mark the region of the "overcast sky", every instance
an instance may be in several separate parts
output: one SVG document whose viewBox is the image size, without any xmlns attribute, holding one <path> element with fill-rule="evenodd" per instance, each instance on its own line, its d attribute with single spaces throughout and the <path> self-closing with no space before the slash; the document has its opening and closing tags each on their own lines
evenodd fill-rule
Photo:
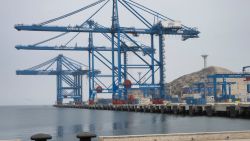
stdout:
<svg viewBox="0 0 250 141">
<path fill-rule="evenodd" d="M 208 65 L 221 66 L 236 72 L 241 70 L 242 66 L 249 65 L 250 56 L 249 55 L 250 50 L 249 46 L 250 36 L 249 37 L 250 29 L 250 0 L 154 0 L 134 0 L 161 13 L 173 19 L 181 21 L 184 24 L 191 27 L 197 27 L 201 33 L 199 39 L 193 39 L 182 42 L 179 37 L 172 36 L 166 36 L 166 57 L 167 83 L 185 74 L 200 70 L 204 66 L 200 54 L 209 54 L 208 61 Z M 33 51 L 18 51 L 13 47 L 18 44 L 31 44 L 43 40 L 57 34 L 53 33 L 29 32 L 25 31 L 19 32 L 13 29 L 14 25 L 20 23 L 31 24 L 38 23 L 53 18 L 82 7 L 90 3 L 94 0 L 0 0 L 0 15 L 1 19 L 0 28 L 0 42 L 1 40 L 0 63 L 1 67 L 0 72 L 0 86 L 1 92 L 0 105 L 22 105 L 45 104 L 53 104 L 56 99 L 56 81 L 55 76 L 15 76 L 15 70 L 28 68 L 54 57 L 61 53 L 71 58 L 87 64 L 87 53 L 77 52 Z M 110 26 L 111 18 L 111 6 L 110 4 L 94 19 L 106 26 Z M 131 18 L 128 11 L 121 9 L 120 13 L 121 25 L 126 26 L 140 26 L 136 20 Z M 56 23 L 54 25 L 72 25 L 83 22 L 89 14 L 95 10 L 86 12 L 82 15 L 78 15 L 67 20 Z M 78 44 L 87 45 L 87 36 L 82 35 L 79 40 Z M 101 45 L 106 42 L 100 39 L 94 44 Z M 55 44 L 67 40 L 62 39 L 50 44 Z M 84 76 L 84 87 L 87 88 L 87 80 Z M 84 97 L 87 98 L 87 91 L 84 89 Z"/>
</svg>

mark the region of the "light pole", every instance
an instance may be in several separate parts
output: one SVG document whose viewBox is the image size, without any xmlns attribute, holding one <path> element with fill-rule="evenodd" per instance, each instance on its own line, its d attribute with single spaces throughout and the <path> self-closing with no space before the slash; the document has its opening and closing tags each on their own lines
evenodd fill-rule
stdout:
<svg viewBox="0 0 250 141">
<path fill-rule="evenodd" d="M 206 54 L 202 55 L 201 55 L 204 61 L 204 68 L 207 68 L 207 59 L 208 55 Z"/>
</svg>

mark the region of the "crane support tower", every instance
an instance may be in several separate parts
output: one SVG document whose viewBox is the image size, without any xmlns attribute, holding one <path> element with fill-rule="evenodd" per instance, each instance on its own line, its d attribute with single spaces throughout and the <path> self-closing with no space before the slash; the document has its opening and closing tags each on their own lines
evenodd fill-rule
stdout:
<svg viewBox="0 0 250 141">
<path fill-rule="evenodd" d="M 57 104 L 62 104 L 64 99 L 73 99 L 74 103 L 77 104 L 82 104 L 82 75 L 87 75 L 93 72 L 89 72 L 89 70 L 83 70 L 82 67 L 86 65 L 84 65 L 76 61 L 62 55 L 58 55 L 58 56 L 45 62 L 31 68 L 23 70 L 17 70 L 16 73 L 18 75 L 56 75 L 57 93 Z M 99 71 L 95 71 L 95 73 L 100 73 Z"/>
<path fill-rule="evenodd" d="M 112 94 L 113 104 L 126 104 L 128 97 L 128 89 L 138 88 L 142 90 L 151 90 L 152 100 L 154 104 L 162 104 L 166 96 L 165 87 L 165 52 L 164 35 L 180 35 L 184 41 L 190 38 L 198 38 L 199 31 L 195 28 L 191 28 L 184 25 L 132 0 L 98 0 L 77 10 L 55 18 L 37 24 L 29 25 L 19 24 L 14 26 L 16 30 L 33 31 L 62 32 L 58 35 L 32 45 L 20 45 L 16 46 L 17 49 L 32 50 L 41 50 L 86 51 L 88 52 L 88 66 L 92 69 L 100 69 L 100 65 L 97 65 L 97 62 L 102 64 L 108 71 L 101 75 L 93 74 L 89 79 L 89 104 L 93 104 L 95 98 L 97 93 L 107 93 Z M 50 24 L 63 19 L 98 6 L 98 9 L 81 23 L 75 26 L 54 26 Z M 141 23 L 143 27 L 125 27 L 121 20 L 119 11 L 122 7 L 130 13 Z M 111 25 L 105 26 L 98 23 L 94 18 L 98 14 L 102 13 L 101 10 L 110 3 L 112 7 L 112 18 Z M 88 46 L 70 46 L 70 43 L 81 33 L 89 34 L 89 39 Z M 76 34 L 63 45 L 55 46 L 44 45 L 45 43 L 69 34 Z M 104 37 L 110 44 L 106 46 L 96 46 L 94 43 L 94 34 L 98 34 Z M 143 70 L 142 76 L 139 81 L 132 69 L 139 69 Z M 149 43 L 143 43 L 139 42 L 140 34 L 149 37 Z M 127 56 L 130 54 L 139 61 L 134 61 Z M 156 21 L 148 18 L 153 17 L 159 21 Z"/>
</svg>

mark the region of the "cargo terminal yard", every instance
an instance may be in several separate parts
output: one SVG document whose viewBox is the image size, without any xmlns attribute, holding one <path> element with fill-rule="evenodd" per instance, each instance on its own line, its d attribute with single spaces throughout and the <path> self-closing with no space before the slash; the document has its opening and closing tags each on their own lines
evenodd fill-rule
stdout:
<svg viewBox="0 0 250 141">
<path fill-rule="evenodd" d="M 209 82 L 210 85 L 205 86 L 204 82 L 195 83 L 190 87 L 184 87 L 183 89 L 182 96 L 172 95 L 170 98 L 163 101 L 163 104 L 154 104 L 150 98 L 145 98 L 142 93 L 138 94 L 139 92 L 137 91 L 132 94 L 129 94 L 128 104 L 112 104 L 112 99 L 98 99 L 94 104 L 90 105 L 87 103 L 81 105 L 71 104 L 54 105 L 55 107 L 64 108 L 76 108 L 98 110 L 108 110 L 121 111 L 134 112 L 153 113 L 170 114 L 179 115 L 202 116 L 204 115 L 209 116 L 217 116 L 246 118 L 250 118 L 250 106 L 249 89 L 248 74 L 245 69 L 249 67 L 243 67 L 243 73 L 237 73 L 217 74 L 209 75 L 208 78 L 213 78 L 214 82 Z M 217 78 L 222 78 L 220 77 L 231 78 L 237 78 L 233 80 L 240 80 L 245 83 L 243 83 L 243 93 L 245 90 L 245 94 L 236 94 L 232 94 L 232 84 L 236 85 L 236 82 L 227 82 L 225 79 L 221 82 L 217 82 Z M 216 86 L 216 93 L 213 91 Z"/>
<path fill-rule="evenodd" d="M 56 76 L 56 98 L 57 96 L 55 107 L 64 108 L 78 108 L 102 110 L 108 110 L 141 112 L 162 113 L 170 113 L 184 115 L 206 115 L 210 116 L 217 115 L 233 117 L 250 117 L 250 74 L 248 70 L 250 66 L 244 66 L 240 73 L 228 72 L 212 72 L 208 74 L 203 73 L 210 67 L 207 67 L 207 61 L 208 55 L 202 55 L 204 62 L 204 66 L 196 80 L 184 81 L 186 85 L 177 86 L 166 82 L 167 75 L 165 70 L 166 61 L 165 54 L 165 36 L 180 36 L 183 41 L 193 39 L 192 42 L 198 40 L 200 32 L 197 28 L 185 26 L 179 21 L 167 17 L 162 14 L 131 0 L 99 0 L 91 4 L 77 10 L 55 18 L 36 24 L 29 25 L 23 24 L 19 24 L 15 25 L 15 29 L 19 31 L 30 31 L 61 32 L 58 35 L 43 41 L 30 45 L 16 45 L 16 49 L 20 50 L 53 51 L 70 51 L 87 52 L 88 56 L 82 56 L 89 61 L 87 65 L 73 59 L 60 54 L 56 57 L 31 68 L 16 71 L 16 75 L 52 75 Z M 94 7 L 99 7 L 96 11 L 82 23 L 76 25 L 58 26 L 50 25 L 53 23 L 69 17 L 80 12 L 84 12 Z M 123 27 L 124 23 L 120 23 L 119 10 L 120 6 L 124 8 L 134 16 L 143 26 L 141 27 Z M 104 25 L 93 19 L 107 4 L 112 4 L 112 21 L 111 25 Z M 75 34 L 65 43 L 60 43 L 56 46 L 47 45 L 48 42 L 64 36 L 70 33 Z M 88 42 L 84 45 L 71 45 L 74 40 L 80 34 L 84 34 L 88 36 Z M 108 45 L 96 46 L 96 42 L 101 39 L 95 39 L 97 34 L 102 36 L 101 40 L 109 41 Z M 87 76 L 88 80 L 88 93 L 83 90 L 83 76 Z M 139 36 L 147 36 L 148 40 L 144 43 Z M 88 95 L 88 101 L 84 103 L 82 95 Z M 96 98 L 103 95 L 110 95 L 111 98 Z M 130 59 L 127 55 L 133 55 L 134 59 Z M 243 88 L 239 91 L 235 87 L 239 88 L 239 84 Z M 71 103 L 65 103 L 68 99 Z"/>
<path fill-rule="evenodd" d="M 86 141 L 205 141 L 250 141 L 250 76 L 249 35 L 250 29 L 243 26 L 250 24 L 249 1 L 223 1 L 210 0 L 200 1 L 194 0 L 188 1 L 154 0 L 79 0 L 75 1 L 59 0 L 52 1 L 48 0 L 31 1 L 29 0 L 15 1 L 2 0 L 0 6 L 0 13 L 3 18 L 1 34 L 2 52 L 0 58 L 2 75 L 0 109 L 0 141 L 24 141 L 28 140 L 41 141 L 71 141 L 75 140 Z"/>
</svg>

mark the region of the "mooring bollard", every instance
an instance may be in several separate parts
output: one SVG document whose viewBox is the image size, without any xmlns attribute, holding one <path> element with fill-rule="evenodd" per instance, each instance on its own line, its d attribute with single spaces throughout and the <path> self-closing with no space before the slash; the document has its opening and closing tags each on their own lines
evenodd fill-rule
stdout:
<svg viewBox="0 0 250 141">
<path fill-rule="evenodd" d="M 31 140 L 38 141 L 46 141 L 53 138 L 52 137 L 52 136 L 48 134 L 38 133 L 40 134 L 36 134 L 31 136 Z"/>
<path fill-rule="evenodd" d="M 91 141 L 91 139 L 96 137 L 96 134 L 91 133 L 87 132 L 85 132 L 77 134 L 77 138 L 81 139 L 79 140 L 82 141 Z"/>
</svg>

